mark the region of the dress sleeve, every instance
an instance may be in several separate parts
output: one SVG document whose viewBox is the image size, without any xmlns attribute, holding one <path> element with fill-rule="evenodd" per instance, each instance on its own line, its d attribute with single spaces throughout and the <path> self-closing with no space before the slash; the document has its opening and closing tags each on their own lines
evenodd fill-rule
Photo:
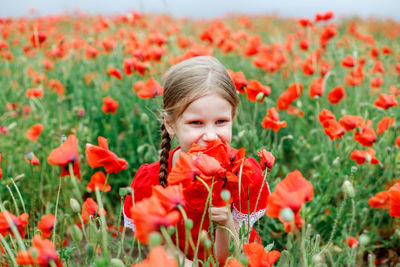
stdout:
<svg viewBox="0 0 400 267">
<path fill-rule="evenodd" d="M 132 195 L 127 195 L 124 201 L 123 211 L 124 221 L 124 226 L 131 229 L 135 232 L 135 227 L 134 220 L 130 216 L 130 209 L 133 205 L 134 202 L 137 202 L 143 199 L 151 196 L 152 192 L 152 186 L 154 182 L 153 176 L 157 175 L 156 168 L 157 166 L 154 164 L 143 164 L 138 170 L 130 186 L 133 190 L 133 197 L 134 201 L 132 201 Z"/>
<path fill-rule="evenodd" d="M 248 186 L 248 194 L 242 195 L 239 200 L 239 196 L 234 197 L 232 208 L 232 215 L 240 227 L 244 222 L 247 226 L 249 223 L 251 228 L 255 222 L 265 214 L 267 203 L 268 196 L 270 195 L 269 185 L 268 184 L 262 173 L 260 166 L 254 158 L 248 158 L 253 166 L 254 173 L 252 177 L 254 182 Z"/>
</svg>

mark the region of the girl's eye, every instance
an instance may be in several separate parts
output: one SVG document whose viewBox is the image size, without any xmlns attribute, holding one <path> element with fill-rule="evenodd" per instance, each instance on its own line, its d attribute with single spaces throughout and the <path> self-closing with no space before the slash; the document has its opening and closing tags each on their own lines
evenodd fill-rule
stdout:
<svg viewBox="0 0 400 267">
<path fill-rule="evenodd" d="M 221 119 L 217 121 L 216 124 L 223 124 L 227 122 L 227 120 L 223 119 Z"/>
<path fill-rule="evenodd" d="M 195 125 L 201 125 L 201 122 L 199 121 L 191 121 L 190 124 Z"/>
</svg>

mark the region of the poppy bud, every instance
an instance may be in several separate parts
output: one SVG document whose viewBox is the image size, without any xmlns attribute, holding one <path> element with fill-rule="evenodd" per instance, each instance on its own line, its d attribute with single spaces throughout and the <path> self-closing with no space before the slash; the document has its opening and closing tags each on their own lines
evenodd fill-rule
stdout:
<svg viewBox="0 0 400 267">
<path fill-rule="evenodd" d="M 259 101 L 263 99 L 264 97 L 264 93 L 263 92 L 259 92 L 256 97 L 256 101 Z"/>
<path fill-rule="evenodd" d="M 340 157 L 337 157 L 333 160 L 332 165 L 335 166 L 339 166 L 340 162 Z"/>
<path fill-rule="evenodd" d="M 351 169 L 351 173 L 353 173 L 357 172 L 358 168 L 356 166 L 352 166 Z"/>
<path fill-rule="evenodd" d="M 175 233 L 175 227 L 173 226 L 169 226 L 167 230 L 167 232 L 170 236 L 171 235 Z"/>
<path fill-rule="evenodd" d="M 369 244 L 370 240 L 370 238 L 368 234 L 363 233 L 363 235 L 362 233 L 359 237 L 359 243 L 361 246 L 365 246 Z"/>
<path fill-rule="evenodd" d="M 123 262 L 121 260 L 117 258 L 113 258 L 112 260 L 111 258 L 111 266 L 116 267 L 123 267 L 125 266 Z"/>
<path fill-rule="evenodd" d="M 123 187 L 119 189 L 119 194 L 121 197 L 125 197 L 129 192 L 129 190 L 127 188 Z"/>
<path fill-rule="evenodd" d="M 147 114 L 146 113 L 142 113 L 141 115 L 141 119 L 143 123 L 147 124 L 149 122 L 149 118 Z"/>
<path fill-rule="evenodd" d="M 149 241 L 150 247 L 154 247 L 160 245 L 162 242 L 162 237 L 160 233 L 156 232 L 152 232 L 151 234 L 150 232 Z"/>
<path fill-rule="evenodd" d="M 70 200 L 70 206 L 72 210 L 76 213 L 80 213 L 81 209 L 81 207 L 79 203 L 76 199 L 72 198 Z"/>
<path fill-rule="evenodd" d="M 245 266 L 249 265 L 248 264 L 248 258 L 244 255 L 240 255 L 239 258 L 238 258 L 241 263 Z"/>
<path fill-rule="evenodd" d="M 210 249 L 212 244 L 210 240 L 208 239 L 203 241 L 203 245 L 206 249 Z"/>
<path fill-rule="evenodd" d="M 25 153 L 25 157 L 28 161 L 32 161 L 33 159 L 33 152 L 31 151 L 29 151 Z"/>
<path fill-rule="evenodd" d="M 229 191 L 230 190 L 222 190 L 221 193 L 221 198 L 226 202 L 228 202 L 230 200 L 231 196 L 231 195 Z"/>
<path fill-rule="evenodd" d="M 71 229 L 70 230 L 71 235 L 75 242 L 81 242 L 83 235 L 82 237 L 82 233 L 81 231 L 77 225 L 73 225 Z"/>
<path fill-rule="evenodd" d="M 187 219 L 185 222 L 185 228 L 189 230 L 191 230 L 193 227 L 193 221 L 191 219 Z"/>
<path fill-rule="evenodd" d="M 284 220 L 287 222 L 290 222 L 294 220 L 294 215 L 293 211 L 289 208 L 285 208 L 281 209 L 279 216 Z"/>
<path fill-rule="evenodd" d="M 96 242 L 97 238 L 97 228 L 94 221 L 91 218 L 89 222 L 88 233 L 88 237 L 90 242 Z"/>
<path fill-rule="evenodd" d="M 87 246 L 86 253 L 89 258 L 93 257 L 94 253 L 94 250 L 93 245 L 89 243 Z"/>
<path fill-rule="evenodd" d="M 317 265 L 318 264 L 323 263 L 324 259 L 322 255 L 320 254 L 322 253 L 319 253 L 315 254 L 312 258 L 312 262 Z"/>
<path fill-rule="evenodd" d="M 351 182 L 347 180 L 343 182 L 342 189 L 345 194 L 346 195 L 350 197 L 350 198 L 354 198 L 355 194 L 355 191 L 353 186 Z"/>
</svg>

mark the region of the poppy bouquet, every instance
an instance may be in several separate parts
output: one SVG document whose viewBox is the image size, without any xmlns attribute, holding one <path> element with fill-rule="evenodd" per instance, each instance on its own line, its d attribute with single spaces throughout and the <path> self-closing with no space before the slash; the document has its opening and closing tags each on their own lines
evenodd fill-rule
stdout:
<svg viewBox="0 0 400 267">
<path fill-rule="evenodd" d="M 232 197 L 226 201 L 222 199 L 221 194 L 222 190 L 229 190 L 231 196 L 238 196 L 245 199 L 247 196 L 247 187 L 252 185 L 253 181 L 253 165 L 245 155 L 245 148 L 237 150 L 219 141 L 213 141 L 206 146 L 194 145 L 187 153 L 180 152 L 178 160 L 168 176 L 167 180 L 169 185 L 183 184 L 183 194 L 188 208 L 200 211 L 204 211 L 204 202 L 208 195 L 210 190 L 212 194 L 212 205 L 218 207 L 225 206 L 228 201 L 230 205 L 233 201 Z"/>
</svg>

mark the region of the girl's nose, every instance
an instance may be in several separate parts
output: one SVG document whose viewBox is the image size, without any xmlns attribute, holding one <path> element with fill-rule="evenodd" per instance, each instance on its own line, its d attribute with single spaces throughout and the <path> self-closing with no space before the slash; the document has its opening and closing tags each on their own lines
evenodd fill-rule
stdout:
<svg viewBox="0 0 400 267">
<path fill-rule="evenodd" d="M 211 127 L 207 127 L 206 126 L 205 131 L 203 135 L 203 140 L 206 141 L 212 141 L 217 140 L 218 136 L 217 138 L 217 133 L 215 128 L 210 126 Z"/>
</svg>

